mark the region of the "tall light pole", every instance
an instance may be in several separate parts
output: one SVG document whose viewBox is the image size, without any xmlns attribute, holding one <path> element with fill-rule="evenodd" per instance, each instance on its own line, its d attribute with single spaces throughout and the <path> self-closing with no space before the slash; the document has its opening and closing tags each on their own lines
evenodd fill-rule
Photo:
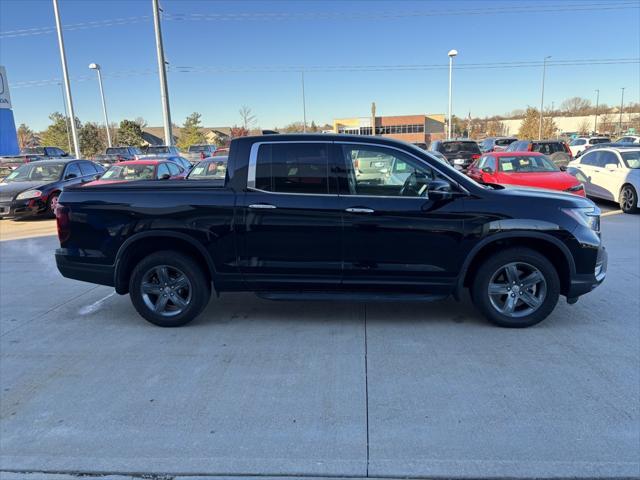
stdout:
<svg viewBox="0 0 640 480">
<path fill-rule="evenodd" d="M 80 158 L 80 151 L 74 111 L 69 80 L 63 36 L 57 0 L 53 0 L 53 7 L 60 53 L 66 97 L 67 106 L 70 118 L 71 129 L 74 147 L 74 151 L 76 158 Z"/>
<path fill-rule="evenodd" d="M 306 127 L 307 123 L 306 118 L 306 107 L 305 88 L 304 71 L 301 72 L 302 92 L 303 116 L 303 133 L 306 133 Z"/>
<path fill-rule="evenodd" d="M 152 0 L 153 14 L 157 54 L 158 69 L 160 82 L 161 94 L 161 99 L 163 111 L 165 141 L 166 145 L 173 145 L 173 141 L 171 121 L 166 74 L 166 66 L 164 54 L 159 12 L 160 10 L 158 0 Z"/>
<path fill-rule="evenodd" d="M 543 115 L 544 93 L 545 84 L 546 64 L 547 60 L 552 57 L 550 56 L 544 57 L 543 64 L 542 80 L 541 97 L 540 111 L 539 126 L 539 133 L 538 138 L 542 140 L 543 120 Z"/>
<path fill-rule="evenodd" d="M 453 49 L 448 52 L 449 62 L 449 84 L 448 107 L 448 138 L 451 139 L 452 135 L 452 72 L 453 58 L 458 55 L 458 50 Z"/>
<path fill-rule="evenodd" d="M 64 108 L 65 116 L 65 124 L 68 143 L 68 151 L 71 152 L 72 148 L 71 142 L 71 138 L 69 130 L 69 121 L 67 108 L 64 87 L 62 83 L 60 83 L 63 104 Z"/>
<path fill-rule="evenodd" d="M 597 95 L 596 100 L 595 116 L 594 125 L 594 134 L 597 134 L 597 125 L 598 117 L 599 97 L 599 89 L 596 89 L 595 91 Z"/>
<path fill-rule="evenodd" d="M 96 71 L 98 80 L 102 104 L 105 123 L 107 138 L 108 147 L 111 148 L 112 144 L 110 132 L 107 112 L 106 105 L 103 88 L 100 65 L 95 63 L 89 64 L 89 69 L 92 69 Z"/>
<path fill-rule="evenodd" d="M 622 87 L 621 90 L 622 91 L 621 98 L 621 102 L 619 116 L 619 133 L 622 134 L 622 119 L 624 100 L 624 93 L 625 87 Z"/>
</svg>

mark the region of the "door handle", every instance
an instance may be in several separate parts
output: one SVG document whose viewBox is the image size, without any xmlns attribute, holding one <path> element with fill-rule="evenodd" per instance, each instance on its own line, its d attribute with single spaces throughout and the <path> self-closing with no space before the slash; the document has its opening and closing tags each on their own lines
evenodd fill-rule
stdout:
<svg viewBox="0 0 640 480">
<path fill-rule="evenodd" d="M 273 205 L 269 204 L 251 204 L 250 203 L 249 208 L 254 209 L 276 209 L 277 207 Z"/>
<path fill-rule="evenodd" d="M 372 209 L 367 208 L 363 208 L 351 207 L 353 208 L 348 208 L 344 211 L 346 211 L 350 213 L 372 213 L 376 212 Z"/>
</svg>

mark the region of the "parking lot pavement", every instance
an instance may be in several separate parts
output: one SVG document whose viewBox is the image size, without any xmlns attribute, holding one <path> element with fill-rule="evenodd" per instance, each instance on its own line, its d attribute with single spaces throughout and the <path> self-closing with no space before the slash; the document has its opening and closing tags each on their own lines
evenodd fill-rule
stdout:
<svg viewBox="0 0 640 480">
<path fill-rule="evenodd" d="M 7 471 L 132 474 L 339 476 L 420 476 L 457 478 L 502 477 L 638 477 L 640 472 L 637 453 L 640 442 L 640 326 L 640 216 L 612 215 L 603 218 L 603 234 L 610 254 L 609 275 L 604 285 L 571 307 L 562 302 L 552 316 L 537 327 L 511 331 L 490 326 L 476 314 L 468 301 L 425 304 L 286 303 L 262 301 L 249 294 L 231 294 L 212 301 L 203 316 L 188 327 L 168 330 L 151 326 L 137 316 L 126 297 L 114 295 L 111 289 L 63 279 L 56 273 L 51 253 L 57 244 L 55 236 L 0 242 L 0 452 L 0 478 L 27 480 L 37 477 Z"/>
<path fill-rule="evenodd" d="M 56 224 L 55 219 L 39 219 L 23 220 L 0 219 L 0 241 L 13 240 L 46 236 L 56 235 Z"/>
</svg>

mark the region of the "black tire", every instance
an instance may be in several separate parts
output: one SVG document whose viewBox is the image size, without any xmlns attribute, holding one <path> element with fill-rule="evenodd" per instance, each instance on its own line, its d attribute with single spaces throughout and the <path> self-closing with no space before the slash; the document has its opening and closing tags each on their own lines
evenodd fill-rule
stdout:
<svg viewBox="0 0 640 480">
<path fill-rule="evenodd" d="M 619 199 L 619 204 L 622 211 L 630 214 L 638 212 L 637 204 L 638 206 L 638 197 L 637 193 L 635 189 L 632 185 L 624 185 L 620 192 Z"/>
<path fill-rule="evenodd" d="M 159 251 L 144 258 L 134 268 L 129 283 L 130 298 L 135 308 L 141 316 L 154 325 L 165 327 L 178 327 L 187 324 L 201 313 L 208 304 L 211 294 L 211 284 L 203 271 L 193 258 L 175 251 Z M 160 278 L 155 272 L 163 269 L 168 274 L 163 277 L 170 280 L 162 285 Z M 152 309 L 151 304 L 163 309 L 156 311 Z M 185 306 L 180 307 L 177 299 Z M 182 281 L 183 287 L 177 286 Z"/>
<path fill-rule="evenodd" d="M 474 277 L 471 287 L 471 293 L 474 304 L 490 322 L 502 327 L 521 328 L 534 325 L 545 319 L 554 309 L 558 301 L 560 290 L 560 282 L 558 274 L 552 263 L 544 256 L 533 250 L 522 247 L 514 247 L 492 255 L 481 264 Z M 515 263 L 516 273 L 523 275 L 521 285 L 512 285 L 507 276 L 506 268 L 510 270 Z M 502 313 L 498 307 L 500 302 L 504 300 L 505 311 L 509 311 L 509 296 L 516 307 L 511 315 Z M 532 275 L 536 270 L 541 278 L 540 282 L 529 287 L 527 283 L 527 278 L 534 279 Z M 505 293 L 499 293 L 489 294 L 490 282 L 493 288 L 505 286 Z M 528 302 L 534 303 L 539 302 L 535 309 Z M 503 277 L 495 276 L 504 271 Z"/>
</svg>

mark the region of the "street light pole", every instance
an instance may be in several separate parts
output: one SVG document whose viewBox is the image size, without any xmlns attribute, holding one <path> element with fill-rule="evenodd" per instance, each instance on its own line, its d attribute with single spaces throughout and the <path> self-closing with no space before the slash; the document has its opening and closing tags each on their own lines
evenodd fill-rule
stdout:
<svg viewBox="0 0 640 480">
<path fill-rule="evenodd" d="M 448 52 L 449 60 L 449 84 L 448 107 L 448 139 L 452 139 L 452 72 L 453 58 L 458 54 L 457 50 L 453 49 Z"/>
<path fill-rule="evenodd" d="M 546 65 L 547 59 L 551 58 L 551 56 L 544 57 L 543 64 L 542 80 L 541 97 L 540 111 L 539 126 L 539 136 L 538 134 L 539 139 L 542 139 L 543 121 L 543 113 L 544 97 L 545 79 L 546 69 Z"/>
<path fill-rule="evenodd" d="M 74 111 L 69 80 L 63 36 L 57 0 L 53 0 L 54 14 L 57 32 L 63 75 L 67 106 L 70 118 L 71 130 L 74 147 L 74 151 L 76 158 L 80 158 L 80 151 Z"/>
<path fill-rule="evenodd" d="M 68 143 L 68 152 L 72 152 L 71 138 L 69 130 L 69 121 L 67 108 L 64 87 L 62 83 L 60 83 L 63 104 L 64 108 L 65 116 L 65 124 Z"/>
<path fill-rule="evenodd" d="M 306 105 L 305 90 L 305 86 L 304 71 L 301 72 L 302 89 L 302 93 L 303 113 L 303 133 L 306 133 L 306 127 L 307 123 L 306 118 Z"/>
<path fill-rule="evenodd" d="M 594 134 L 597 134 L 597 125 L 598 117 L 599 97 L 599 89 L 596 89 L 595 92 L 597 93 L 596 102 L 595 116 L 594 125 Z"/>
<path fill-rule="evenodd" d="M 161 30 L 159 11 L 160 11 L 158 0 L 152 0 L 154 25 L 157 53 L 158 70 L 160 82 L 161 94 L 161 99 L 163 111 L 164 131 L 166 145 L 173 145 L 173 141 L 171 121 L 166 74 L 166 68 Z"/>
<path fill-rule="evenodd" d="M 621 102 L 619 116 L 619 133 L 622 134 L 622 119 L 624 100 L 624 93 L 625 87 L 622 87 L 621 89 L 622 93 L 621 98 Z"/>
<path fill-rule="evenodd" d="M 102 104 L 105 123 L 106 128 L 108 148 L 112 148 L 112 144 L 109 126 L 109 124 L 103 87 L 100 64 L 92 63 L 89 66 L 90 69 L 96 70 L 97 74 Z"/>
</svg>

